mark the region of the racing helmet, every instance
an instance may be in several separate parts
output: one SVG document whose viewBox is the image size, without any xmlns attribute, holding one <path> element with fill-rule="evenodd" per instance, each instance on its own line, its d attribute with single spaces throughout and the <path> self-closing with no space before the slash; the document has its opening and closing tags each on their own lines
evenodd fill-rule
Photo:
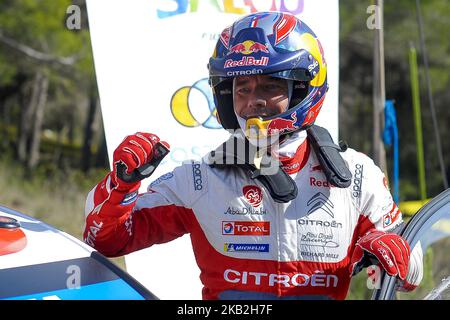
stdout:
<svg viewBox="0 0 450 320">
<path fill-rule="evenodd" d="M 209 83 L 212 88 L 213 95 L 220 122 L 225 129 L 239 129 L 239 124 L 233 106 L 233 80 L 236 76 L 247 75 L 268 75 L 292 81 L 292 87 L 289 99 L 288 109 L 283 113 L 264 118 L 259 117 L 247 119 L 245 133 L 254 130 L 264 132 L 267 137 L 275 133 L 282 135 L 305 129 L 313 124 L 319 113 L 328 89 L 327 80 L 327 67 L 322 46 L 313 31 L 302 21 L 291 14 L 278 12 L 259 12 L 245 16 L 223 30 L 218 40 L 208 65 L 209 73 Z"/>
</svg>

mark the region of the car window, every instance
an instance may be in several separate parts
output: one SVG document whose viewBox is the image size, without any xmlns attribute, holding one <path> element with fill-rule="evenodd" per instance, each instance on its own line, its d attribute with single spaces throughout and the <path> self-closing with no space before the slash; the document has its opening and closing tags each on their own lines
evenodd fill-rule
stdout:
<svg viewBox="0 0 450 320">
<path fill-rule="evenodd" d="M 384 273 L 381 276 L 381 282 L 380 289 L 374 292 L 373 299 L 392 299 L 409 300 L 430 299 L 437 300 L 441 299 L 450 300 L 450 189 L 447 189 L 424 206 L 419 211 L 409 222 L 401 234 L 408 242 L 415 253 L 414 257 L 423 263 L 420 276 L 421 280 L 416 289 L 410 292 L 400 292 L 398 289 L 398 283 L 396 279 L 388 276 Z"/>
<path fill-rule="evenodd" d="M 413 291 L 406 293 L 397 292 L 397 299 L 450 299 L 450 209 L 438 220 L 428 228 L 422 228 L 415 238 L 420 240 L 415 245 L 416 250 L 420 248 L 423 254 L 423 276 L 420 285 Z"/>
</svg>

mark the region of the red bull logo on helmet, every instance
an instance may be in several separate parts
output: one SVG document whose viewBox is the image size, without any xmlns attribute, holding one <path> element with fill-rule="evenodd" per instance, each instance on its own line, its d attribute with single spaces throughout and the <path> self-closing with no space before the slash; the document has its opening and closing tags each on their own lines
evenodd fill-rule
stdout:
<svg viewBox="0 0 450 320">
<path fill-rule="evenodd" d="M 225 62 L 224 67 L 225 68 L 237 67 L 242 66 L 265 66 L 269 63 L 269 58 L 267 57 L 263 57 L 260 59 L 256 59 L 253 57 L 248 57 L 244 56 L 241 60 L 235 60 L 229 59 Z"/>
<path fill-rule="evenodd" d="M 297 118 L 295 114 L 291 114 L 291 119 L 293 120 L 281 118 L 277 118 L 271 121 L 268 126 L 267 129 L 267 133 L 269 136 L 275 134 L 281 134 L 287 131 L 298 129 L 298 126 L 295 125 L 296 121 L 297 123 Z"/>
<path fill-rule="evenodd" d="M 323 95 L 317 103 L 312 106 L 307 115 L 303 123 L 303 125 L 309 125 L 313 123 L 316 119 L 319 113 L 323 103 L 325 96 Z"/>
<path fill-rule="evenodd" d="M 254 53 L 260 52 L 269 53 L 267 46 L 264 44 L 250 40 L 245 41 L 235 45 L 230 48 L 228 54 L 237 53 L 247 55 Z"/>
</svg>

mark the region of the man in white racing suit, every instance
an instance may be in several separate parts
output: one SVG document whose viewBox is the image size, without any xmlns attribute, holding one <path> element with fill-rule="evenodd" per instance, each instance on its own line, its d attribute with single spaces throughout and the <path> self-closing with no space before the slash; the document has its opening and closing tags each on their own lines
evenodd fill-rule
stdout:
<svg viewBox="0 0 450 320">
<path fill-rule="evenodd" d="M 201 272 L 204 299 L 260 299 L 345 298 L 352 275 L 372 256 L 389 275 L 398 276 L 400 286 L 405 290 L 412 290 L 419 284 L 422 277 L 421 259 L 410 259 L 409 244 L 394 232 L 402 223 L 402 216 L 391 196 L 384 175 L 370 158 L 351 149 L 332 151 L 340 148 L 328 141 L 314 140 L 314 122 L 320 110 L 327 90 L 326 63 L 319 40 L 305 23 L 286 13 L 267 12 L 248 15 L 223 31 L 209 63 L 210 80 L 220 121 L 225 129 L 242 129 L 234 136 L 248 145 L 256 145 L 259 153 L 279 164 L 277 172 L 264 174 L 264 167 L 255 160 L 258 156 L 245 157 L 244 165 L 211 162 L 220 150 L 204 161 L 186 163 L 152 182 L 146 193 L 138 194 L 140 179 L 129 179 L 133 172 L 160 156 L 168 144 L 154 134 L 140 132 L 125 138 L 114 152 L 113 169 L 87 196 L 84 241 L 107 256 L 119 256 L 156 244 L 168 242 L 187 233 L 190 235 L 196 260 Z M 329 168 L 323 157 L 332 162 L 344 164 L 344 173 Z M 234 160 L 243 158 L 231 152 Z"/>
</svg>

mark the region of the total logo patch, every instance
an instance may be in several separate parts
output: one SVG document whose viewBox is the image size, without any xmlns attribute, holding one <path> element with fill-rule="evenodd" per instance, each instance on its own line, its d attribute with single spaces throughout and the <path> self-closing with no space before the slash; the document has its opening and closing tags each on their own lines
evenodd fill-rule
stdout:
<svg viewBox="0 0 450 320">
<path fill-rule="evenodd" d="M 259 222 L 247 221 L 222 221 L 222 235 L 229 235 L 252 236 L 261 236 L 270 235 L 270 222 L 266 221 Z"/>
<path fill-rule="evenodd" d="M 224 251 L 227 252 L 269 252 L 269 244 L 252 244 L 232 243 L 224 243 Z"/>
</svg>

